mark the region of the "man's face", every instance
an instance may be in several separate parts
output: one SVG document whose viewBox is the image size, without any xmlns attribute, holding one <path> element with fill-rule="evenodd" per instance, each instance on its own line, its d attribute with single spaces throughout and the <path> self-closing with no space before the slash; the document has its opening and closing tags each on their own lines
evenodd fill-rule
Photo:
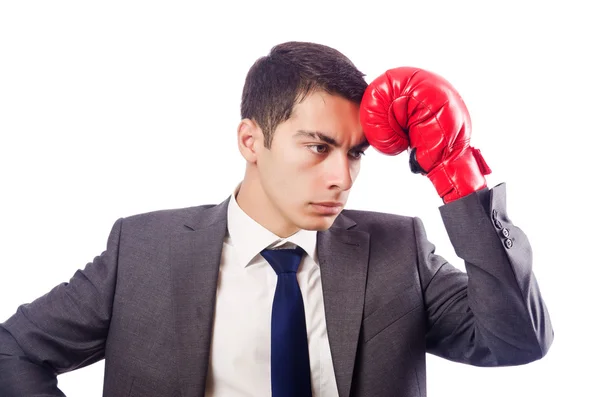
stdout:
<svg viewBox="0 0 600 397">
<path fill-rule="evenodd" d="M 257 168 L 261 187 L 268 204 L 274 211 L 268 211 L 271 217 L 280 218 L 270 220 L 275 224 L 281 225 L 278 229 L 292 234 L 300 228 L 310 230 L 327 230 L 346 204 L 350 190 L 360 170 L 360 159 L 368 144 L 364 136 L 359 118 L 359 105 L 341 97 L 318 91 L 309 95 L 300 103 L 295 106 L 292 117 L 276 128 L 270 149 L 265 148 L 262 141 L 257 147 Z"/>
</svg>

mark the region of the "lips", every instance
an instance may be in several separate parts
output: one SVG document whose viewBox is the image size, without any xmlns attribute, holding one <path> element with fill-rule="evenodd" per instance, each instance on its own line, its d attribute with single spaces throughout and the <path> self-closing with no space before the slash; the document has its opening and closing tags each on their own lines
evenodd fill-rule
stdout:
<svg viewBox="0 0 600 397">
<path fill-rule="evenodd" d="M 321 202 L 313 203 L 313 204 L 322 206 L 333 207 L 339 207 L 343 206 L 343 203 L 330 201 L 332 202 Z"/>
<path fill-rule="evenodd" d="M 317 213 L 324 215 L 335 215 L 339 213 L 343 208 L 343 204 L 339 202 L 323 202 L 319 203 L 311 203 L 312 206 Z"/>
</svg>

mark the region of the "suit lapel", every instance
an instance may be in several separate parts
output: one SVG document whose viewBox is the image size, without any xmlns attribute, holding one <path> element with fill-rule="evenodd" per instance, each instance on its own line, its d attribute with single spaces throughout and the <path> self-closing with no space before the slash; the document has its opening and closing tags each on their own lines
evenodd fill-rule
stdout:
<svg viewBox="0 0 600 397">
<path fill-rule="evenodd" d="M 340 397 L 349 397 L 359 335 L 362 321 L 367 272 L 370 235 L 365 232 L 346 230 L 355 224 L 341 213 L 333 227 L 326 231 L 318 233 L 317 249 L 321 270 L 327 328 L 337 384 Z"/>
<path fill-rule="evenodd" d="M 228 200 L 217 206 L 200 211 L 199 215 L 202 219 L 192 220 L 185 225 L 189 230 L 173 235 L 171 240 L 170 253 L 171 277 L 173 283 L 176 354 L 182 397 L 204 396 L 209 361 L 217 283 L 223 242 L 227 229 L 226 217 Z"/>
<path fill-rule="evenodd" d="M 170 260 L 174 307 L 176 354 L 182 397 L 193 397 L 204 395 L 209 361 L 216 293 L 223 241 L 227 232 L 227 200 L 216 206 L 199 211 L 198 219 L 193 219 L 185 224 L 188 230 L 173 235 L 170 244 Z M 370 235 L 365 232 L 347 230 L 356 224 L 341 213 L 332 227 L 328 230 L 317 234 L 317 250 L 321 271 L 327 329 L 338 389 L 340 397 L 349 397 L 363 312 L 367 271 Z"/>
</svg>

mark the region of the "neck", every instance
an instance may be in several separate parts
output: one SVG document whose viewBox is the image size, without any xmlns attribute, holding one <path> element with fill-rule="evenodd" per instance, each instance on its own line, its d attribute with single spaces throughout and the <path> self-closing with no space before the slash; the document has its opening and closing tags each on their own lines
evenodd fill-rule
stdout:
<svg viewBox="0 0 600 397">
<path fill-rule="evenodd" d="M 296 233 L 300 229 L 284 217 L 270 199 L 265 193 L 258 179 L 250 177 L 247 172 L 236 196 L 237 203 L 242 210 L 255 221 L 276 235 L 281 238 L 286 238 Z"/>
</svg>

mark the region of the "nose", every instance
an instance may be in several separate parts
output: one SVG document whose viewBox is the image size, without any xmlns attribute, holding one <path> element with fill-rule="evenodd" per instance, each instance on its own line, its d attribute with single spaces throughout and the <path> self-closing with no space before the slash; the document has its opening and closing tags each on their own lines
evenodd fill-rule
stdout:
<svg viewBox="0 0 600 397">
<path fill-rule="evenodd" d="M 357 171 L 357 163 L 350 160 L 347 155 L 343 155 L 339 156 L 331 156 L 329 164 L 327 164 L 327 172 L 330 189 L 338 189 L 342 191 L 348 190 L 352 187 Z"/>
</svg>

